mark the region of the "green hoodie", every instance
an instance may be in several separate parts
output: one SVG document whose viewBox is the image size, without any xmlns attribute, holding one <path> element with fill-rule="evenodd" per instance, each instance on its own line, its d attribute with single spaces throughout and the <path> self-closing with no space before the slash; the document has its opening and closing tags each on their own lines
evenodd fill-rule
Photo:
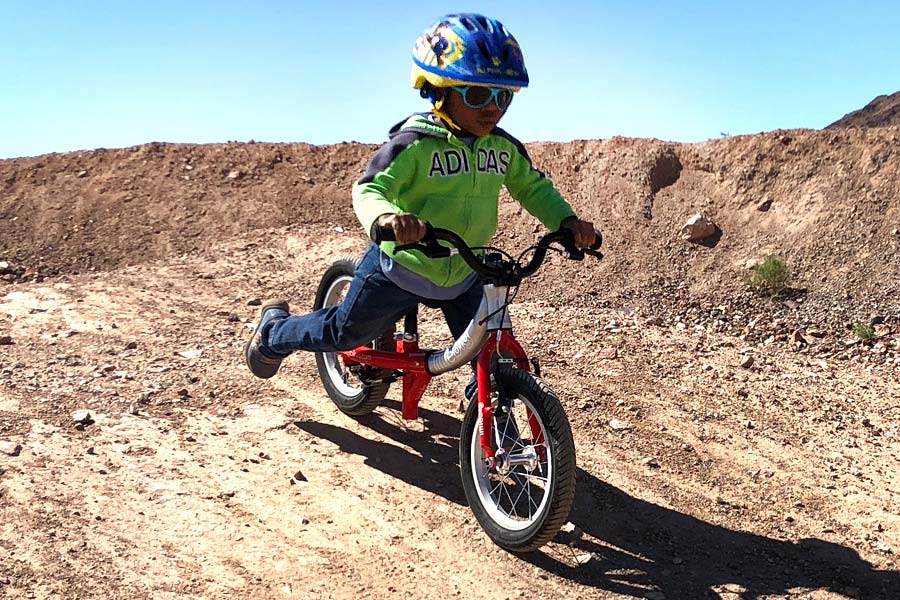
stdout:
<svg viewBox="0 0 900 600">
<path fill-rule="evenodd" d="M 488 245 L 497 228 L 500 186 L 505 185 L 511 196 L 549 229 L 556 230 L 562 221 L 576 214 L 550 180 L 533 166 L 523 144 L 498 127 L 488 135 L 476 138 L 471 148 L 441 124 L 435 115 L 427 113 L 414 115 L 390 129 L 389 140 L 372 158 L 364 175 L 352 188 L 354 210 L 366 231 L 370 232 L 375 221 L 383 214 L 413 214 L 436 227 L 448 229 L 458 234 L 472 247 Z M 403 251 L 393 254 L 394 242 L 382 242 L 381 249 L 403 266 L 445 288 L 464 280 L 472 272 L 459 256 L 432 260 L 415 251 Z"/>
</svg>

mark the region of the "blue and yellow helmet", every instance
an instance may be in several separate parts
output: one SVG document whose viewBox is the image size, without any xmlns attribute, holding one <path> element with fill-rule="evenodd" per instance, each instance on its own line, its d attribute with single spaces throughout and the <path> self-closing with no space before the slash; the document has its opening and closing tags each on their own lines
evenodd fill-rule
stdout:
<svg viewBox="0 0 900 600">
<path fill-rule="evenodd" d="M 438 88 L 462 85 L 479 85 L 508 88 L 516 91 L 528 85 L 529 81 L 521 50 L 516 40 L 500 22 L 478 14 L 466 13 L 444 16 L 424 31 L 416 41 L 413 51 L 412 86 L 417 89 L 422 89 L 426 82 Z"/>
</svg>

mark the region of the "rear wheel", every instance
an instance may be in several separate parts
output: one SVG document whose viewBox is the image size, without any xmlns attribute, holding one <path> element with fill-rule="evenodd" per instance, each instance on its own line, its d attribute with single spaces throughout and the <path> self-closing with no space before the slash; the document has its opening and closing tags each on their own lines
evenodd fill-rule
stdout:
<svg viewBox="0 0 900 600">
<path fill-rule="evenodd" d="M 537 549 L 553 538 L 567 519 L 574 499 L 576 462 L 574 443 L 569 423 L 560 401 L 544 382 L 524 369 L 505 367 L 499 371 L 500 381 L 508 397 L 511 410 L 506 416 L 494 410 L 492 430 L 497 463 L 489 466 L 480 443 L 480 415 L 477 399 L 471 400 L 463 422 L 460 443 L 460 464 L 463 487 L 469 504 L 476 518 L 489 537 L 498 545 L 513 552 L 527 552 Z"/>
<path fill-rule="evenodd" d="M 318 372 L 324 387 L 329 396 L 341 411 L 351 416 L 361 416 L 372 412 L 384 399 L 390 386 L 389 382 L 382 381 L 383 377 L 391 375 L 392 372 L 361 365 L 346 367 L 337 352 L 317 352 L 315 356 Z M 335 305 L 343 301 L 360 261 L 354 258 L 344 258 L 338 260 L 327 269 L 318 286 L 314 306 L 315 310 Z M 393 331 L 388 331 L 368 345 L 375 349 L 393 349 Z"/>
</svg>

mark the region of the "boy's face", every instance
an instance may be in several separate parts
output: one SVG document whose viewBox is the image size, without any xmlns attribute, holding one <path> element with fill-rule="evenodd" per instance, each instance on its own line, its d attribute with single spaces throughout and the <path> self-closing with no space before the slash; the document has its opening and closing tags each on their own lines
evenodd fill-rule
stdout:
<svg viewBox="0 0 900 600">
<path fill-rule="evenodd" d="M 478 137 L 488 135 L 497 125 L 505 113 L 505 110 L 501 110 L 493 100 L 481 108 L 473 108 L 467 105 L 461 93 L 455 89 L 447 88 L 447 94 L 443 108 L 451 118 L 462 128 Z"/>
</svg>

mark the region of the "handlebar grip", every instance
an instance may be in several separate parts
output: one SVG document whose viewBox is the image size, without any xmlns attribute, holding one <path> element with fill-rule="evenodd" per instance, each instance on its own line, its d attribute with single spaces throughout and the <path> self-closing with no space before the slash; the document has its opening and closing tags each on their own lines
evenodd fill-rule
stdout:
<svg viewBox="0 0 900 600">
<path fill-rule="evenodd" d="M 396 241 L 395 233 L 392 227 L 388 225 L 380 225 L 376 222 L 372 227 L 371 231 L 372 235 L 372 239 L 374 243 L 379 244 L 386 241 Z"/>
</svg>

